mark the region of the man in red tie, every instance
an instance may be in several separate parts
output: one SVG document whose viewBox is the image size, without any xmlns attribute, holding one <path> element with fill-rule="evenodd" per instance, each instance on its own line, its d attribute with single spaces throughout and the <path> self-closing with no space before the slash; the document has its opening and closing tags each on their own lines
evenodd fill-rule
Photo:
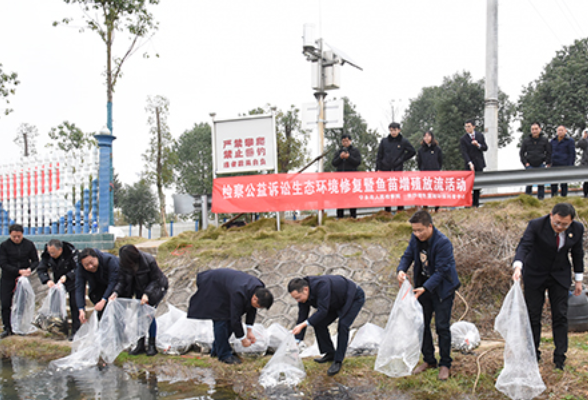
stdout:
<svg viewBox="0 0 588 400">
<path fill-rule="evenodd" d="M 522 275 L 524 286 L 524 294 L 532 330 L 537 357 L 539 361 L 541 354 L 539 350 L 540 343 L 542 310 L 545 300 L 545 290 L 549 295 L 551 308 L 553 337 L 555 346 L 553 361 L 557 369 L 563 370 L 565 361 L 568 342 L 567 334 L 568 330 L 567 314 L 569 289 L 571 285 L 571 271 L 570 254 L 573 263 L 574 279 L 574 295 L 579 296 L 582 292 L 583 272 L 584 268 L 583 261 L 584 251 L 582 246 L 584 227 L 582 223 L 574 220 L 576 212 L 573 206 L 568 203 L 559 203 L 554 206 L 550 214 L 530 221 L 524 234 L 518 245 L 513 265 L 514 269 L 513 280 L 518 281 Z"/>
</svg>

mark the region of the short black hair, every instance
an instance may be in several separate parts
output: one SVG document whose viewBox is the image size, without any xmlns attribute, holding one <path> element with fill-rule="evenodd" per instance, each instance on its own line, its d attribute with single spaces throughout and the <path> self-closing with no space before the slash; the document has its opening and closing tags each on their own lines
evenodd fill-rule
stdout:
<svg viewBox="0 0 588 400">
<path fill-rule="evenodd" d="M 132 244 L 122 246 L 119 250 L 119 264 L 121 268 L 129 269 L 134 269 L 133 267 L 137 265 L 140 259 L 140 251 Z"/>
<path fill-rule="evenodd" d="M 551 212 L 552 215 L 558 215 L 562 217 L 564 217 L 571 216 L 572 220 L 574 219 L 576 214 L 575 209 L 570 203 L 557 203 L 553 208 Z"/>
<path fill-rule="evenodd" d="M 267 288 L 259 287 L 255 290 L 255 296 L 257 297 L 258 303 L 261 308 L 264 308 L 269 310 L 273 303 L 273 295 Z"/>
<path fill-rule="evenodd" d="M 531 126 L 536 125 L 540 128 L 541 128 L 541 124 L 539 122 L 535 121 L 533 122 L 532 122 L 530 126 L 533 127 Z"/>
<path fill-rule="evenodd" d="M 80 252 L 79 256 L 79 260 L 80 262 L 84 259 L 89 256 L 93 257 L 98 258 L 98 256 L 96 252 L 93 248 L 85 248 Z"/>
<path fill-rule="evenodd" d="M 470 124 L 473 126 L 476 126 L 475 120 L 473 119 L 469 119 L 465 121 L 464 125 L 469 123 Z"/>
<path fill-rule="evenodd" d="M 61 240 L 53 238 L 54 239 L 49 240 L 48 244 L 47 242 L 47 247 L 54 247 L 57 249 L 62 249 L 63 247 L 63 243 Z"/>
<path fill-rule="evenodd" d="M 416 223 L 420 223 L 425 226 L 430 226 L 434 223 L 431 216 L 427 211 L 423 210 L 418 210 L 409 220 L 410 224 Z"/>
<path fill-rule="evenodd" d="M 345 139 L 346 138 L 350 140 L 352 140 L 351 136 L 349 136 L 351 135 L 347 133 L 343 133 L 341 136 L 341 140 Z"/>
<path fill-rule="evenodd" d="M 388 128 L 391 129 L 389 128 L 401 129 L 401 125 L 400 124 L 396 122 L 391 122 L 393 123 L 390 123 Z"/>
<path fill-rule="evenodd" d="M 307 280 L 302 278 L 294 278 L 289 282 L 288 287 L 288 293 L 295 291 L 299 293 L 303 290 L 304 287 L 309 287 L 309 284 Z"/>
<path fill-rule="evenodd" d="M 16 224 L 16 223 L 9 226 L 9 233 L 10 233 L 14 231 L 19 232 L 24 232 L 23 228 L 21 224 Z"/>
</svg>

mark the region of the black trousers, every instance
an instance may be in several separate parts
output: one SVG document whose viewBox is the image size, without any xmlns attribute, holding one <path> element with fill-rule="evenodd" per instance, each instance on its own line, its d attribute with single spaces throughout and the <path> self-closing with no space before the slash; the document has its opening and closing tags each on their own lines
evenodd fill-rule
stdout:
<svg viewBox="0 0 588 400">
<path fill-rule="evenodd" d="M 319 323 L 313 326 L 320 353 L 323 354 L 335 354 L 334 359 L 335 362 L 341 362 L 344 360 L 349 339 L 349 329 L 365 302 L 365 295 L 363 290 L 358 286 L 353 302 L 348 312 L 339 318 L 338 327 L 337 349 L 335 350 L 327 327 L 338 318 L 337 310 L 330 310 L 325 319 Z"/>
<path fill-rule="evenodd" d="M 337 218 L 339 219 L 344 218 L 344 209 L 337 209 Z M 357 209 L 353 208 L 354 209 L 349 209 L 350 214 L 351 218 L 357 218 Z"/>
<path fill-rule="evenodd" d="M 558 195 L 559 189 L 559 184 L 555 183 L 551 183 L 551 197 L 554 197 Z M 567 197 L 568 189 L 568 184 L 566 183 L 562 183 L 561 186 L 561 196 L 563 197 Z"/>
<path fill-rule="evenodd" d="M 534 289 L 530 289 L 525 284 L 524 294 L 530 320 L 537 357 L 539 358 L 541 353 L 539 350 L 541 333 L 541 319 L 542 311 L 545 300 L 545 289 L 548 292 L 551 308 L 553 338 L 555 346 L 554 356 L 553 359 L 554 363 L 565 363 L 566 355 L 568 344 L 568 323 L 567 318 L 569 290 L 560 284 L 550 276 L 540 288 Z"/>
<path fill-rule="evenodd" d="M 71 314 L 72 324 L 70 333 L 72 334 L 72 335 L 76 333 L 80 327 L 81 324 L 79 318 L 79 311 L 77 305 L 77 303 L 75 297 L 75 289 L 72 289 L 72 290 L 68 292 L 70 312 Z"/>
<path fill-rule="evenodd" d="M 440 357 L 439 366 L 443 366 L 451 368 L 452 359 L 450 355 L 451 351 L 451 343 L 450 320 L 455 294 L 441 301 L 437 295 L 426 290 L 418 299 L 423 308 L 424 322 L 424 331 L 422 348 L 423 360 L 428 364 L 433 365 L 437 365 L 431 329 L 431 324 L 433 313 L 435 314 L 435 327 L 438 338 Z"/>
<path fill-rule="evenodd" d="M 0 280 L 0 298 L 2 310 L 2 320 L 5 331 L 12 330 L 11 325 L 11 310 L 13 297 L 16 286 L 16 279 L 5 279 L 3 276 Z"/>
</svg>

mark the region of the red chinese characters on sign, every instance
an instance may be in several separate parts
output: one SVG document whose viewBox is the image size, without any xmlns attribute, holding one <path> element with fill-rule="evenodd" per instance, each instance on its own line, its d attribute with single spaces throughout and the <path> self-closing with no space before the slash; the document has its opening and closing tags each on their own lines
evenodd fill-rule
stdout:
<svg viewBox="0 0 588 400">
<path fill-rule="evenodd" d="M 398 206 L 402 205 L 441 206 L 469 206 L 472 202 L 472 191 L 474 180 L 474 173 L 470 171 L 440 171 L 418 172 L 407 171 L 405 172 L 352 172 L 293 174 L 274 174 L 218 178 L 214 180 L 212 209 L 214 213 L 257 212 L 342 208 Z"/>
<path fill-rule="evenodd" d="M 222 168 L 231 168 L 257 166 L 265 166 L 267 162 L 266 157 L 267 152 L 264 137 L 251 137 L 245 138 L 223 140 L 223 148 L 222 152 L 223 156 Z"/>
</svg>

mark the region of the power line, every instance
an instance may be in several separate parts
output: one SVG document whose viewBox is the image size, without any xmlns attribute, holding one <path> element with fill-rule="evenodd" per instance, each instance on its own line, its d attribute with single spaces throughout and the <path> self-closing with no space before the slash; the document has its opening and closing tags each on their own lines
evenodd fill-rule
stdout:
<svg viewBox="0 0 588 400">
<path fill-rule="evenodd" d="M 560 44 L 563 48 L 564 44 L 563 41 L 559 38 L 555 32 L 551 27 L 547 21 L 535 6 L 531 1 L 532 0 L 527 0 L 528 2 L 533 8 L 539 16 L 543 21 L 545 25 L 551 32 L 556 39 Z"/>
</svg>

